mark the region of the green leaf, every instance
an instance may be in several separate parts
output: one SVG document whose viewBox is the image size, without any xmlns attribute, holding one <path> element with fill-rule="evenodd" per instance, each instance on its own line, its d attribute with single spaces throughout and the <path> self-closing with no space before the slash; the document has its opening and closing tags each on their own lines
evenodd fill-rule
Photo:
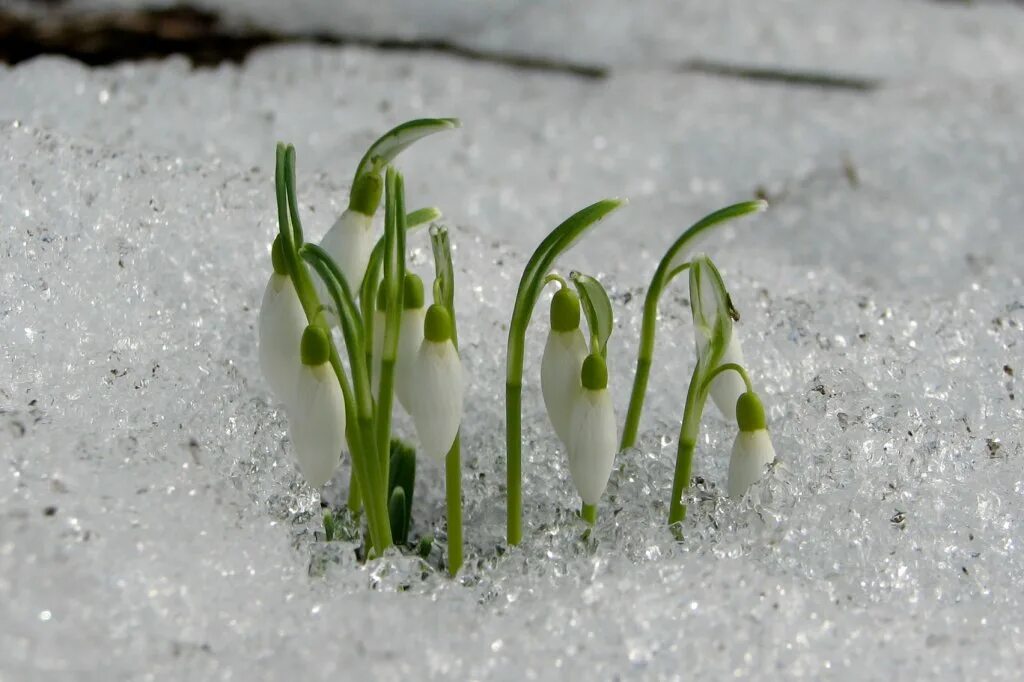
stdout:
<svg viewBox="0 0 1024 682">
<path fill-rule="evenodd" d="M 708 256 L 699 256 L 693 259 L 690 269 L 690 300 L 697 341 L 698 363 L 709 370 L 717 366 L 731 338 L 733 320 L 731 314 L 731 301 L 720 273 Z"/>
<path fill-rule="evenodd" d="M 693 250 L 684 248 L 696 246 L 695 240 L 703 236 L 712 228 L 725 222 L 751 213 L 765 211 L 769 205 L 763 200 L 754 200 L 731 205 L 709 214 L 687 229 L 667 250 L 662 260 L 664 267 L 658 270 L 668 274 L 662 285 L 666 284 L 685 269 L 687 255 Z"/>
<path fill-rule="evenodd" d="M 604 288 L 598 280 L 588 275 L 575 271 L 570 274 L 571 280 L 578 290 L 582 306 L 588 322 L 592 339 L 597 341 L 597 347 L 590 349 L 592 353 L 599 352 L 603 357 L 607 357 L 607 342 L 613 330 L 613 312 L 610 300 Z"/>
<path fill-rule="evenodd" d="M 455 319 L 454 302 L 454 270 L 452 261 L 450 241 L 447 228 L 440 226 L 432 226 L 430 231 L 432 251 L 435 264 L 435 286 L 440 296 L 440 300 L 434 302 L 443 304 L 447 309 L 453 321 Z"/>
<path fill-rule="evenodd" d="M 403 123 L 384 134 L 369 147 L 357 166 L 354 178 L 358 178 L 361 174 L 370 170 L 375 163 L 382 165 L 389 163 L 403 151 L 415 142 L 432 134 L 461 127 L 461 122 L 454 118 L 432 118 L 430 119 L 417 119 Z"/>
<path fill-rule="evenodd" d="M 407 214 L 406 219 L 407 231 L 438 220 L 442 217 L 442 212 L 437 207 L 425 207 Z"/>
</svg>

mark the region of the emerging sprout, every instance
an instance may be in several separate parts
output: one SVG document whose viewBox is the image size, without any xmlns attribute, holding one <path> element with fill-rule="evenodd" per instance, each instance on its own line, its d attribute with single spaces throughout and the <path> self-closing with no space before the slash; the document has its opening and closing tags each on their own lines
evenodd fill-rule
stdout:
<svg viewBox="0 0 1024 682">
<path fill-rule="evenodd" d="M 752 392 L 744 392 L 738 399 L 735 409 L 739 430 L 732 449 L 728 475 L 728 492 L 731 497 L 742 497 L 751 486 L 760 479 L 766 465 L 775 460 L 775 452 L 766 425 L 764 409 L 757 395 Z"/>
</svg>

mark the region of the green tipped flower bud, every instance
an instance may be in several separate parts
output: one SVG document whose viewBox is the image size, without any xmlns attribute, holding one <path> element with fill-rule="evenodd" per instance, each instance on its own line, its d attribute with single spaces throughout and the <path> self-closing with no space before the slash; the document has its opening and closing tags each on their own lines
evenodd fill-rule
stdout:
<svg viewBox="0 0 1024 682">
<path fill-rule="evenodd" d="M 575 292 L 567 287 L 563 287 L 556 292 L 551 300 L 550 315 L 551 326 L 554 331 L 563 332 L 572 331 L 579 328 L 581 314 L 579 297 Z"/>
<path fill-rule="evenodd" d="M 383 179 L 379 173 L 372 172 L 360 175 L 351 190 L 350 195 L 349 209 L 371 217 L 377 210 L 383 191 Z"/>
<path fill-rule="evenodd" d="M 300 347 L 301 357 L 303 364 L 311 366 L 318 366 L 327 362 L 330 352 L 330 342 L 328 332 L 324 327 L 317 325 L 308 325 L 302 335 Z"/>
<path fill-rule="evenodd" d="M 442 343 L 452 338 L 452 323 L 451 318 L 447 310 L 443 305 L 437 304 L 432 304 L 427 310 L 424 325 L 424 337 L 429 341 L 436 343 Z"/>
<path fill-rule="evenodd" d="M 584 388 L 593 391 L 606 389 L 608 381 L 608 373 L 606 364 L 603 358 L 597 354 L 589 354 L 582 364 L 581 380 Z"/>
<path fill-rule="evenodd" d="M 279 233 L 273 242 L 271 254 L 273 268 L 276 274 L 283 275 L 287 275 L 287 266 L 283 251 L 284 249 L 282 237 Z"/>
<path fill-rule="evenodd" d="M 404 309 L 415 309 L 422 308 L 424 304 L 424 286 L 421 278 L 417 275 L 413 273 L 406 273 L 404 281 L 403 298 L 403 305 Z"/>
<path fill-rule="evenodd" d="M 738 399 L 736 405 L 736 413 L 737 421 L 740 431 L 747 432 L 751 432 L 766 429 L 766 420 L 763 406 L 757 394 L 752 392 L 744 392 Z"/>
</svg>

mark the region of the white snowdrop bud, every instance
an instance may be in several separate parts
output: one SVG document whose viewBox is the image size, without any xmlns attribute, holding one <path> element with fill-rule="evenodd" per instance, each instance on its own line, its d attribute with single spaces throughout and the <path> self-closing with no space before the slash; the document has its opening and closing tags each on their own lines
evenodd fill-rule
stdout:
<svg viewBox="0 0 1024 682">
<path fill-rule="evenodd" d="M 258 319 L 260 365 L 264 375 L 278 400 L 287 405 L 294 401 L 294 389 L 297 373 L 300 366 L 300 342 L 307 320 L 293 283 L 286 273 L 280 235 L 274 242 L 272 257 L 275 270 L 268 281 L 262 300 Z"/>
<path fill-rule="evenodd" d="M 568 450 L 570 472 L 574 483 L 584 503 L 588 505 L 597 504 L 606 487 L 612 470 L 617 449 L 617 433 L 615 416 L 612 402 L 607 386 L 607 367 L 600 355 L 590 354 L 584 360 L 581 373 L 581 389 L 574 403 L 571 417 Z"/>
<path fill-rule="evenodd" d="M 763 406 L 755 393 L 745 392 L 739 398 L 735 409 L 739 431 L 732 449 L 728 475 L 728 494 L 735 498 L 742 497 L 750 487 L 761 478 L 765 466 L 775 460 L 775 452 L 767 429 Z"/>
<path fill-rule="evenodd" d="M 568 445 L 572 412 L 581 389 L 580 374 L 584 360 L 588 354 L 587 344 L 580 328 L 580 303 L 577 294 L 569 288 L 562 287 L 552 298 L 550 313 L 551 327 L 542 356 L 541 373 L 541 387 L 548 416 L 557 435 L 562 442 Z"/>
<path fill-rule="evenodd" d="M 452 322 L 446 307 L 434 303 L 427 310 L 424 322 L 423 339 L 410 367 L 406 408 L 413 419 L 423 453 L 442 461 L 457 436 L 461 420 L 463 403 L 463 372 L 460 358 L 452 340 Z"/>
<path fill-rule="evenodd" d="M 362 283 L 369 259 L 376 242 L 376 238 L 373 226 L 373 216 L 379 204 L 383 183 L 379 173 L 368 173 L 361 176 L 353 188 L 349 206 L 341 215 L 321 240 L 320 245 L 338 265 L 351 291 L 357 292 Z M 330 299 L 323 284 L 317 278 L 316 283 L 319 296 L 322 301 L 329 303 Z M 332 322 L 337 324 L 337 316 L 332 316 Z"/>
<path fill-rule="evenodd" d="M 426 310 L 424 306 L 424 287 L 420 277 L 412 273 L 407 273 L 405 277 L 403 296 L 403 309 L 400 320 L 398 347 L 395 365 L 395 395 L 401 405 L 411 414 L 409 406 L 412 392 L 413 372 L 417 354 L 423 341 Z"/>
<path fill-rule="evenodd" d="M 344 398 L 337 377 L 328 361 L 330 345 L 328 332 L 323 327 L 310 325 L 303 334 L 301 344 L 302 365 L 299 370 L 295 388 L 295 401 L 288 409 L 289 428 L 299 468 L 307 482 L 314 488 L 319 488 L 329 481 L 338 463 L 345 444 L 345 430 L 346 422 Z"/>
<path fill-rule="evenodd" d="M 736 418 L 736 409 L 737 401 L 746 389 L 742 377 L 736 371 L 723 371 L 716 376 L 711 385 L 709 393 L 715 405 L 726 419 L 731 421 Z M 744 359 L 741 345 L 734 326 L 729 343 L 720 361 L 719 365 L 731 363 L 743 365 Z"/>
</svg>

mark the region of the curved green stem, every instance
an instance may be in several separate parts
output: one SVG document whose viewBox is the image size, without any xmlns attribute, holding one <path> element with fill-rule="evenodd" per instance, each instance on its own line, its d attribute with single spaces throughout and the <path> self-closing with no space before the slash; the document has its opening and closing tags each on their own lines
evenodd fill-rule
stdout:
<svg viewBox="0 0 1024 682">
<path fill-rule="evenodd" d="M 682 423 L 680 429 L 668 522 L 670 526 L 684 521 L 686 514 L 686 506 L 682 500 L 682 495 L 689 485 L 692 467 L 693 455 L 695 450 L 701 416 L 706 399 L 706 392 L 699 390 L 702 368 L 699 362 L 693 373 L 687 393 Z"/>
<path fill-rule="evenodd" d="M 706 392 L 715 378 L 720 374 L 726 371 L 735 371 L 740 375 L 745 384 L 746 392 L 754 392 L 750 378 L 744 368 L 738 364 L 734 363 L 725 363 L 715 368 L 703 381 L 700 388 L 701 392 Z"/>
<path fill-rule="evenodd" d="M 640 343 L 634 380 L 620 447 L 625 450 L 635 444 L 653 357 L 655 340 L 658 302 L 663 289 L 677 275 L 688 267 L 688 263 L 678 261 L 686 254 L 685 248 L 707 231 L 731 219 L 767 209 L 767 203 L 761 200 L 738 203 L 719 210 L 703 218 L 688 229 L 671 245 L 659 263 L 645 296 Z"/>
<path fill-rule="evenodd" d="M 521 406 L 522 380 L 526 332 L 533 310 L 544 284 L 544 278 L 558 256 L 579 239 L 588 228 L 625 203 L 624 200 L 611 199 L 598 202 L 579 211 L 553 230 L 542 242 L 528 262 L 520 281 L 509 330 L 507 354 L 506 390 L 507 502 L 507 539 L 510 545 L 520 544 L 522 537 L 522 519 Z"/>
</svg>

